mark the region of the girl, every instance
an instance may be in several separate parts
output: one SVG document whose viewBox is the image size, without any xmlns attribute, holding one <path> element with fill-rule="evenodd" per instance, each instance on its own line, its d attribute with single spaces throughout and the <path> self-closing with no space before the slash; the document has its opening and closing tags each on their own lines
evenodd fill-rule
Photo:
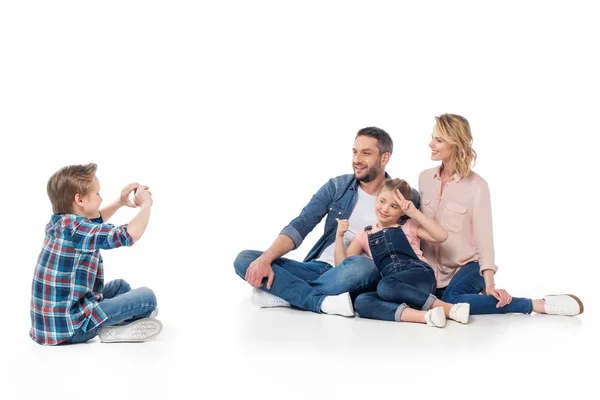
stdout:
<svg viewBox="0 0 600 400">
<path fill-rule="evenodd" d="M 423 243 L 423 252 L 434 268 L 437 280 L 436 296 L 447 302 L 465 302 L 471 304 L 471 314 L 526 313 L 532 312 L 561 315 L 577 315 L 583 312 L 583 305 L 580 299 L 573 295 L 550 295 L 542 299 L 514 298 L 505 290 L 495 288 L 494 278 L 497 267 L 494 263 L 494 256 L 490 196 L 487 183 L 483 178 L 471 170 L 471 165 L 476 159 L 476 153 L 472 147 L 472 137 L 469 122 L 459 115 L 445 114 L 437 117 L 430 144 L 432 160 L 441 161 L 440 166 L 424 171 L 420 174 L 419 183 L 423 214 L 434 219 L 447 229 L 449 236 L 445 243 Z M 488 295 L 480 295 L 483 290 Z"/>
<path fill-rule="evenodd" d="M 412 190 L 406 181 L 398 179 L 390 179 L 385 182 L 378 195 L 375 208 L 378 222 L 375 227 L 369 226 L 359 232 L 345 251 L 343 240 L 344 233 L 348 230 L 348 221 L 339 219 L 335 247 L 335 261 L 336 265 L 342 262 L 346 257 L 366 254 L 373 259 L 382 277 L 376 292 L 364 293 L 357 297 L 355 304 L 356 311 L 363 317 L 385 320 L 427 323 L 428 326 L 442 327 L 446 326 L 446 317 L 466 324 L 469 316 L 469 304 L 446 304 L 434 296 L 436 285 L 435 274 L 420 250 L 420 239 L 435 242 L 443 242 L 448 235 L 442 226 L 419 211 L 410 200 Z"/>
</svg>

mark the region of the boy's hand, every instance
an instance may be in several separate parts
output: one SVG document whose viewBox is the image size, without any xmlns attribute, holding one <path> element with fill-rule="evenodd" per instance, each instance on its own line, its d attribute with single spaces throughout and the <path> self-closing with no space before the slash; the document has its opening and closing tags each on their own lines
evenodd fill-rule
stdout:
<svg viewBox="0 0 600 400">
<path fill-rule="evenodd" d="M 414 217 L 417 212 L 418 211 L 414 205 L 411 200 L 406 200 L 400 192 L 401 191 L 397 190 L 394 193 L 395 200 L 399 205 L 404 214 L 411 218 Z"/>
<path fill-rule="evenodd" d="M 134 199 L 135 204 L 139 206 L 150 206 L 153 204 L 152 195 L 150 191 L 149 190 L 148 186 L 138 186 L 138 187 L 135 194 Z"/>
<path fill-rule="evenodd" d="M 139 186 L 139 184 L 137 183 L 132 183 L 123 188 L 123 189 L 120 196 L 119 203 L 120 206 L 127 206 L 132 208 L 136 208 L 138 206 L 132 202 L 129 198 L 132 191 L 136 190 Z"/>
<path fill-rule="evenodd" d="M 336 218 L 336 220 L 338 224 L 337 232 L 337 236 L 343 237 L 346 232 L 349 228 L 349 222 L 347 219 L 343 220 Z"/>
</svg>

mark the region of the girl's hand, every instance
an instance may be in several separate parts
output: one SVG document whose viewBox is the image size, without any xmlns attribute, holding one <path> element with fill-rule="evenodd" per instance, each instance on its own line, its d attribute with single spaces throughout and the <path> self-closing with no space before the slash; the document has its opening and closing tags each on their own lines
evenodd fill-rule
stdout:
<svg viewBox="0 0 600 400">
<path fill-rule="evenodd" d="M 498 302 L 496 306 L 496 308 L 500 308 L 505 306 L 511 303 L 512 301 L 512 297 L 506 290 L 502 289 L 489 288 L 491 289 L 486 289 L 486 293 L 491 296 L 492 296 L 499 301 Z"/>
<path fill-rule="evenodd" d="M 394 192 L 394 196 L 395 200 L 399 205 L 404 214 L 412 218 L 417 212 L 417 210 L 412 201 L 408 200 L 406 200 L 400 192 L 401 191 L 397 190 Z"/>
<path fill-rule="evenodd" d="M 349 222 L 347 219 L 343 220 L 336 218 L 336 220 L 338 224 L 337 232 L 337 236 L 343 237 L 346 231 L 348 231 L 349 227 Z"/>
</svg>

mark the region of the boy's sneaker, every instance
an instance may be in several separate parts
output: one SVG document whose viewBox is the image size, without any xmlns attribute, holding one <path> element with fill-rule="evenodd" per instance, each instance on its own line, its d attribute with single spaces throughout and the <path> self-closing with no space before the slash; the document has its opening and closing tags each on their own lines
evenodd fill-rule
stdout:
<svg viewBox="0 0 600 400">
<path fill-rule="evenodd" d="M 326 296 L 321 306 L 321 311 L 327 314 L 338 315 L 350 317 L 354 317 L 354 310 L 350 296 L 348 292 L 339 295 L 333 296 Z"/>
<path fill-rule="evenodd" d="M 452 306 L 449 314 L 449 318 L 455 321 L 465 324 L 468 322 L 470 313 L 470 303 L 457 303 Z"/>
<path fill-rule="evenodd" d="M 545 305 L 545 314 L 558 315 L 574 316 L 580 314 L 585 310 L 582 301 L 576 296 L 569 294 L 563 294 L 559 295 L 549 295 L 544 297 Z"/>
<path fill-rule="evenodd" d="M 291 307 L 290 303 L 264 290 L 257 288 L 253 288 L 253 299 L 254 303 L 261 307 L 265 308 L 278 307 Z"/>
<path fill-rule="evenodd" d="M 143 318 L 124 325 L 117 325 L 104 328 L 100 328 L 98 335 L 102 343 L 121 342 L 142 342 L 159 334 L 162 329 L 162 324 L 158 319 Z"/>
<path fill-rule="evenodd" d="M 446 327 L 446 317 L 444 311 L 442 307 L 437 307 L 427 311 L 425 314 L 425 319 L 427 326 L 442 327 Z"/>
</svg>

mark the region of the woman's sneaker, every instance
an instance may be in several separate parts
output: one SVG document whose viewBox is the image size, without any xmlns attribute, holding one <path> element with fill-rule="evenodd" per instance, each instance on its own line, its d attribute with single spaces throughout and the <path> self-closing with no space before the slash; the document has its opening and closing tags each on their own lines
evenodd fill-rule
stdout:
<svg viewBox="0 0 600 400">
<path fill-rule="evenodd" d="M 98 335 L 102 343 L 123 342 L 143 342 L 159 334 L 162 329 L 162 324 L 159 320 L 152 318 L 143 318 L 124 325 L 116 325 L 103 328 L 100 328 Z"/>
<path fill-rule="evenodd" d="M 264 290 L 257 288 L 253 288 L 253 299 L 254 303 L 261 307 L 265 308 L 280 307 L 291 307 L 290 303 Z"/>
<path fill-rule="evenodd" d="M 470 303 L 457 303 L 452 306 L 449 314 L 449 318 L 455 321 L 465 324 L 468 322 L 470 313 Z"/>
<path fill-rule="evenodd" d="M 583 313 L 584 309 L 582 301 L 574 295 L 568 294 L 562 294 L 560 295 L 549 295 L 544 297 L 545 304 L 544 306 L 546 314 L 557 315 L 574 316 Z"/>
<path fill-rule="evenodd" d="M 444 311 L 442 307 L 437 307 L 427 311 L 425 314 L 425 319 L 427 326 L 442 327 L 446 327 L 446 317 Z"/>
</svg>

